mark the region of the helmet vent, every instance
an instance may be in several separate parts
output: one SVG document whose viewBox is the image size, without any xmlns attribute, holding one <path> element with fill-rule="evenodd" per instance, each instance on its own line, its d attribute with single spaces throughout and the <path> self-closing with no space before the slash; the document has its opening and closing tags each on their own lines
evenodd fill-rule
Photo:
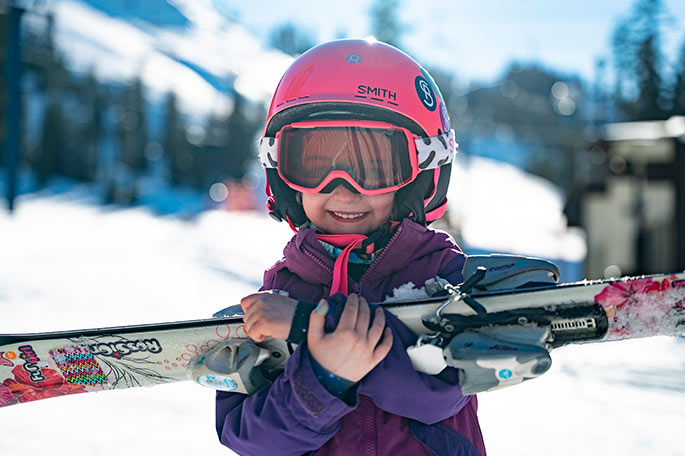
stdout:
<svg viewBox="0 0 685 456">
<path fill-rule="evenodd" d="M 298 100 L 305 99 L 310 97 L 310 95 L 303 95 L 305 96 L 301 96 L 294 98 L 286 100 L 276 106 L 277 108 L 285 104 Z"/>
</svg>

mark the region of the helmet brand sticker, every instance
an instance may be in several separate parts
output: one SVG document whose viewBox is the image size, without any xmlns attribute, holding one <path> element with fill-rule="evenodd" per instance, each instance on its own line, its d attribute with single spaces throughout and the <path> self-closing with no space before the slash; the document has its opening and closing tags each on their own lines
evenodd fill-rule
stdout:
<svg viewBox="0 0 685 456">
<path fill-rule="evenodd" d="M 445 101 L 437 85 L 431 76 L 422 68 L 421 67 L 421 71 L 424 77 L 431 87 L 436 94 L 439 100 L 445 103 Z"/>
<path fill-rule="evenodd" d="M 418 96 L 425 108 L 430 111 L 434 111 L 437 106 L 437 102 L 435 94 L 431 86 L 423 76 L 417 76 L 415 80 L 415 84 Z"/>
<path fill-rule="evenodd" d="M 351 64 L 357 64 L 361 62 L 362 61 L 362 57 L 358 54 L 350 54 L 346 57 L 346 61 Z"/>
<path fill-rule="evenodd" d="M 383 101 L 393 105 L 397 105 L 397 93 L 388 89 L 383 88 L 379 87 L 373 87 L 366 85 L 357 85 L 357 93 L 354 97 L 361 98 L 369 98 L 373 100 L 379 101 Z"/>
</svg>

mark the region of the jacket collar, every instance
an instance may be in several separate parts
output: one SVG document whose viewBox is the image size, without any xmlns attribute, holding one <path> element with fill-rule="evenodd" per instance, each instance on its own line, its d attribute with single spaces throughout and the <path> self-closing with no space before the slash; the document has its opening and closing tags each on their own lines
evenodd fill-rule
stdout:
<svg viewBox="0 0 685 456">
<path fill-rule="evenodd" d="M 436 249 L 436 246 L 426 241 L 427 228 L 408 219 L 404 219 L 393 235 L 390 241 L 366 274 L 365 279 L 376 281 L 402 270 L 415 258 Z M 284 250 L 285 260 L 280 264 L 281 268 L 286 268 L 304 280 L 311 283 L 327 285 L 331 283 L 335 260 L 328 253 L 316 237 L 313 228 L 300 230 L 286 246 Z M 444 244 L 441 243 L 440 248 L 444 248 Z"/>
</svg>

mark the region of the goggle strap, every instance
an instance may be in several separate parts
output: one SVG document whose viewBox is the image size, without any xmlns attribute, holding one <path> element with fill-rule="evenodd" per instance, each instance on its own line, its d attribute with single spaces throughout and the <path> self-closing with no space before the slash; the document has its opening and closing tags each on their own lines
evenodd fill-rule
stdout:
<svg viewBox="0 0 685 456">
<path fill-rule="evenodd" d="M 416 148 L 418 156 L 418 167 L 420 171 L 431 169 L 438 168 L 447 163 L 452 162 L 456 153 L 457 145 L 455 141 L 455 134 L 453 129 L 448 132 L 437 136 L 425 138 L 419 138 L 415 140 Z"/>
<path fill-rule="evenodd" d="M 279 142 L 278 138 L 272 137 L 262 137 L 259 141 L 259 157 L 262 167 L 266 169 L 269 168 L 277 168 L 278 163 L 277 162 Z"/>
</svg>

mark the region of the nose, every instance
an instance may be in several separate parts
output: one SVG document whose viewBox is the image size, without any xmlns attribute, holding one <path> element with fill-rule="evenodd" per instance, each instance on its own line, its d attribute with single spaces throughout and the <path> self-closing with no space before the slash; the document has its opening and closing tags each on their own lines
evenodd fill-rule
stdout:
<svg viewBox="0 0 685 456">
<path fill-rule="evenodd" d="M 360 192 L 352 191 L 345 185 L 340 184 L 335 187 L 332 192 L 331 196 L 336 199 L 340 201 L 350 202 L 358 200 L 361 196 Z"/>
</svg>

